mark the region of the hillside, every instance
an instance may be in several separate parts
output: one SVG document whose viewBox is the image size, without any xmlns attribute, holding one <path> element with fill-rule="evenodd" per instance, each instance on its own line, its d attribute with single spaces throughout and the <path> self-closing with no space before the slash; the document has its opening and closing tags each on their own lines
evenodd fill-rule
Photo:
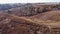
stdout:
<svg viewBox="0 0 60 34">
<path fill-rule="evenodd" d="M 35 33 L 40 34 L 42 34 L 40 33 L 44 34 L 44 32 L 47 34 L 47 33 L 50 34 L 51 28 L 57 28 L 55 27 L 59 28 L 60 28 L 59 25 L 60 27 L 59 23 L 60 25 L 60 22 L 57 23 L 57 21 L 51 21 L 47 20 L 45 21 L 40 19 L 40 17 L 38 20 L 37 15 L 32 17 L 32 20 L 31 18 L 21 17 L 17 16 L 12 14 L 13 15 L 4 13 L 3 12 L 2 16 L 0 12 L 1 17 L 0 15 L 0 24 L 1 32 L 0 33 L 3 34 L 37 34 Z M 47 14 L 46 12 L 45 14 Z M 54 15 L 53 13 L 52 15 Z"/>
<path fill-rule="evenodd" d="M 11 12 L 9 13 L 14 14 L 20 16 L 31 16 L 35 15 L 49 11 L 56 10 L 60 10 L 59 6 L 60 8 L 60 5 L 58 4 L 54 5 L 56 4 L 51 5 L 53 4 L 49 5 L 48 3 L 47 5 L 45 4 L 41 5 L 43 4 L 37 4 L 39 3 L 33 4 L 35 3 L 31 4 L 26 4 L 20 7 L 16 8 L 9 9 L 8 12 Z"/>
<path fill-rule="evenodd" d="M 55 10 L 57 11 L 50 11 L 43 13 L 33 16 L 31 16 L 32 20 L 34 18 L 45 20 L 49 20 L 56 21 L 60 21 L 60 10 Z"/>
<path fill-rule="evenodd" d="M 0 11 L 1 12 L 12 14 L 14 14 L 20 16 L 31 16 L 39 14 L 45 12 L 55 10 L 60 10 L 60 4 L 56 4 L 52 3 L 53 4 L 43 3 L 33 3 L 21 4 L 17 3 L 19 4 L 7 4 L 8 6 L 3 5 L 2 3 L 3 6 L 1 9 L 4 7 L 5 10 Z M 9 6 L 11 6 L 10 9 L 8 7 Z M 6 7 L 9 9 L 7 9 L 5 8 Z M 1 6 L 0 5 L 0 7 L 1 7 Z M 12 8 L 11 9 L 11 7 L 12 7 Z"/>
<path fill-rule="evenodd" d="M 0 32 L 1 34 L 36 34 L 37 33 L 37 34 L 43 33 L 43 32 L 49 33 L 49 27 L 47 27 L 46 25 L 43 24 L 43 23 L 37 23 L 37 22 L 32 21 L 31 19 L 28 19 L 24 17 L 19 17 L 15 15 L 10 15 L 10 14 L 4 14 L 0 17 L 0 19 L 2 19 L 2 20 L 0 20 L 0 28 L 1 28 L 1 32 Z M 43 31 L 43 29 L 42 28 L 46 29 L 46 30 Z M 41 31 L 39 29 L 41 29 Z M 47 30 L 47 32 L 46 31 Z M 39 31 L 37 32 L 37 31 Z M 44 27 L 45 27 L 45 28 Z M 47 29 L 46 28 L 47 28 Z M 39 33 L 38 33 L 39 32 Z"/>
<path fill-rule="evenodd" d="M 0 4 L 0 10 L 7 10 L 13 8 L 20 7 L 25 4 L 18 3 L 14 3 L 12 4 Z"/>
<path fill-rule="evenodd" d="M 44 4 L 44 3 L 33 3 L 33 4 L 27 3 L 27 4 L 22 4 L 22 5 L 21 4 L 12 4 L 11 6 L 13 5 L 13 7 L 16 6 L 15 8 L 12 8 L 10 7 L 12 9 L 2 10 L 2 11 L 0 11 L 0 34 L 60 34 L 60 5 L 59 4 Z M 17 5 L 20 7 L 17 7 Z M 10 6 L 10 5 L 9 6 Z M 5 7 L 6 7 L 6 6 Z"/>
</svg>

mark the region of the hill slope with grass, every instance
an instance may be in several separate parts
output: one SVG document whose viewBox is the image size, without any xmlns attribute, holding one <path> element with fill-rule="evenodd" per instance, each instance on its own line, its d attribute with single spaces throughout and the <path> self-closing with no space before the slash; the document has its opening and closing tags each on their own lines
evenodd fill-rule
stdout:
<svg viewBox="0 0 60 34">
<path fill-rule="evenodd" d="M 56 21 L 60 21 L 60 10 L 55 10 L 57 11 L 51 11 L 39 14 L 31 17 L 32 19 L 35 18 L 45 20 L 49 20 Z"/>
</svg>

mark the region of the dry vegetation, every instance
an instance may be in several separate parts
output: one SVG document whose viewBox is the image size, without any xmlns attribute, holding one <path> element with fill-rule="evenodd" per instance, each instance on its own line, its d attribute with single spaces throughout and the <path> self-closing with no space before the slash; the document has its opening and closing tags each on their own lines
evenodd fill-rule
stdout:
<svg viewBox="0 0 60 34">
<path fill-rule="evenodd" d="M 7 9 L 8 13 L 1 12 L 3 13 L 0 12 L 0 34 L 60 34 L 60 28 L 59 30 L 60 26 L 60 10 L 57 10 L 56 7 L 57 6 L 59 5 L 44 5 L 42 6 L 38 5 L 40 6 L 33 4 L 33 7 L 27 6 L 28 7 L 24 7 L 24 9 L 21 7 L 17 8 L 13 8 L 8 10 Z M 54 7 L 54 8 L 53 9 L 53 7 Z M 23 10 L 22 11 L 22 9 L 23 9 Z M 55 11 L 55 9 L 56 9 L 56 10 Z M 55 30 L 54 31 L 54 29 L 55 29 Z"/>
<path fill-rule="evenodd" d="M 47 20 L 43 20 L 39 18 L 41 17 L 37 18 L 38 15 L 39 17 L 39 14 L 35 16 L 27 17 L 29 18 L 24 17 L 20 17 L 12 14 L 13 15 L 9 14 L 4 14 L 0 16 L 0 19 L 3 19 L 0 21 L 0 25 L 1 31 L 0 33 L 3 34 L 42 34 L 40 33 L 45 34 L 43 33 L 47 34 L 51 34 L 51 28 L 58 28 L 58 27 L 60 23 L 60 22 L 56 23 L 58 22 L 54 20 L 55 21 Z M 53 11 L 49 11 L 51 12 L 47 13 L 49 12 L 43 13 L 42 12 L 43 16 L 41 14 L 42 17 L 48 13 L 49 14 L 50 13 L 54 12 Z M 58 14 L 59 16 L 59 11 L 54 13 L 56 13 L 56 15 Z M 51 14 L 54 15 L 55 15 L 55 14 Z M 46 16 L 48 17 L 49 15 Z M 31 19 L 31 17 L 32 17 L 32 18 Z M 4 20 L 4 18 L 5 18 L 5 19 Z"/>
<path fill-rule="evenodd" d="M 6 17 L 6 16 L 4 17 L 5 19 L 4 19 L 0 21 L 0 28 L 1 28 L 1 32 L 0 32 L 1 34 L 39 34 L 45 32 L 45 33 L 49 33 L 50 31 L 49 28 L 45 25 L 43 24 L 42 23 L 41 24 L 31 20 L 31 19 L 28 19 L 24 17 L 19 17 L 14 15 L 9 15 L 9 14 L 7 15 L 8 17 Z M 48 31 L 46 32 L 46 30 Z M 44 28 L 44 29 L 41 28 Z M 40 31 L 40 30 L 42 30 Z M 46 29 L 47 28 L 47 29 Z M 45 29 L 45 30 L 44 29 Z M 43 30 L 44 30 L 44 31 Z"/>
<path fill-rule="evenodd" d="M 49 20 L 56 21 L 60 21 L 60 10 L 55 10 L 57 11 L 51 11 L 43 13 L 33 16 L 29 17 L 32 19 L 35 18 L 45 20 Z"/>
</svg>

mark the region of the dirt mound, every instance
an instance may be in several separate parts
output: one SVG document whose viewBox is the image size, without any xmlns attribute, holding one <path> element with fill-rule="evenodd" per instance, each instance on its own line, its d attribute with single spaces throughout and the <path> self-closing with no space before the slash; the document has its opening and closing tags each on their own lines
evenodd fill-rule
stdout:
<svg viewBox="0 0 60 34">
<path fill-rule="evenodd" d="M 49 20 L 56 21 L 60 21 L 60 10 L 56 10 L 58 11 L 51 11 L 39 14 L 31 17 L 32 19 L 35 18 L 45 20 Z"/>
</svg>

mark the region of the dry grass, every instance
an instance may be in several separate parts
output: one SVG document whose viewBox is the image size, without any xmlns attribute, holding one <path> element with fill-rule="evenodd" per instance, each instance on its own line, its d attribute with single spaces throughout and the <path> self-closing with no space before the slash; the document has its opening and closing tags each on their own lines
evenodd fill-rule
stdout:
<svg viewBox="0 0 60 34">
<path fill-rule="evenodd" d="M 10 34 L 18 34 L 18 31 L 21 34 L 27 33 L 27 30 L 29 30 L 30 31 L 29 28 L 31 28 L 32 27 L 33 29 L 36 30 L 37 27 L 39 27 L 38 26 L 36 27 L 36 25 L 38 25 L 41 26 L 40 28 L 42 28 L 43 30 L 46 30 L 43 27 L 46 27 L 47 26 L 47 28 L 58 27 L 60 28 L 59 26 L 60 26 L 60 22 L 59 21 L 55 21 L 55 20 L 52 21 L 52 20 L 42 20 L 42 19 L 39 19 L 33 16 L 32 18 L 20 17 L 15 15 L 8 14 L 9 15 L 5 14 L 4 18 L 5 18 L 9 20 L 6 20 L 4 19 L 2 20 L 2 23 L 4 22 L 4 24 L 2 24 L 3 26 L 0 25 L 2 29 L 3 30 L 5 31 L 5 33 L 8 33 L 9 32 Z M 0 21 L 0 24 L 1 24 L 1 21 Z M 8 22 L 8 23 L 5 23 L 5 22 Z M 21 23 L 23 23 L 22 25 Z M 41 25 L 43 25 L 42 27 Z M 34 24 L 32 25 L 32 24 Z M 7 28 L 9 28 L 7 29 Z M 23 32 L 25 32 L 23 33 Z M 47 12 L 48 13 L 48 12 Z M 58 13 L 57 14 L 58 14 Z M 6 16 L 7 15 L 7 16 Z M 12 27 L 13 26 L 13 27 Z M 33 27 L 32 26 L 33 26 Z M 48 30 L 48 29 L 47 29 Z M 3 32 L 3 31 L 2 32 Z M 40 31 L 39 31 L 40 32 Z"/>
<path fill-rule="evenodd" d="M 31 17 L 33 20 L 35 18 L 45 20 L 49 20 L 56 21 L 60 21 L 60 10 L 56 10 L 58 11 L 51 11 L 39 14 Z"/>
</svg>

